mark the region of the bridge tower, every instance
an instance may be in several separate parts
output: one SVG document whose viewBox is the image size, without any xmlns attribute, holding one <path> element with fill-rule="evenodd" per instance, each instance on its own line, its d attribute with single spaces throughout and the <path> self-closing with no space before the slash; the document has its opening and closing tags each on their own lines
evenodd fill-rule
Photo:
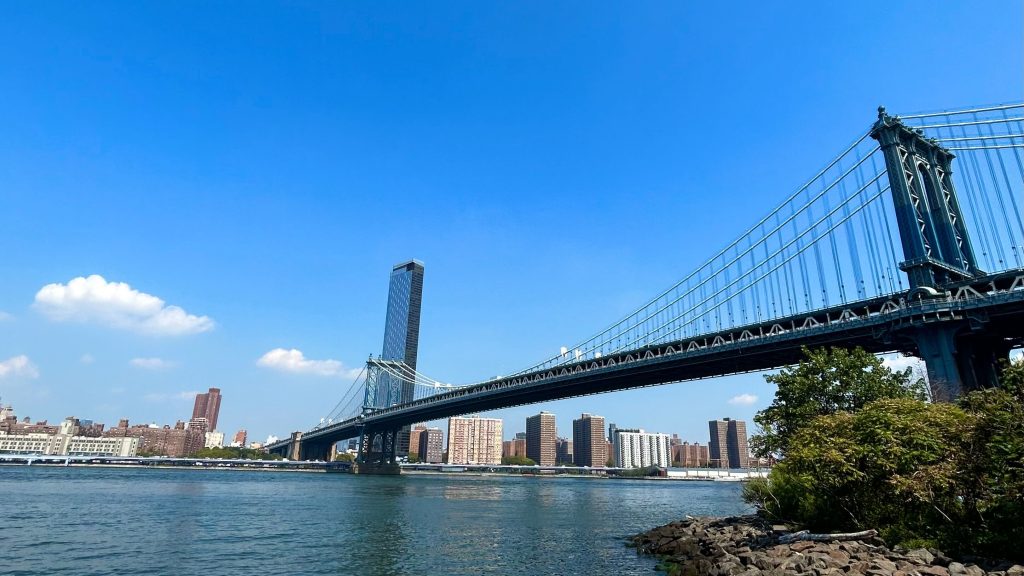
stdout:
<svg viewBox="0 0 1024 576">
<path fill-rule="evenodd" d="M 869 134 L 878 142 L 883 153 L 905 260 L 899 266 L 907 273 L 911 290 L 908 298 L 925 300 L 946 298 L 951 285 L 984 275 L 978 266 L 952 180 L 952 153 L 922 133 L 903 124 L 898 117 L 889 116 L 883 107 L 879 107 L 877 120 Z M 984 323 L 985 318 L 971 318 L 960 322 L 920 323 L 907 331 L 918 353 L 926 362 L 933 400 L 950 402 L 965 390 L 995 384 L 997 359 L 1008 357 L 1010 346 L 1000 339 L 976 334 L 979 322 Z"/>
</svg>

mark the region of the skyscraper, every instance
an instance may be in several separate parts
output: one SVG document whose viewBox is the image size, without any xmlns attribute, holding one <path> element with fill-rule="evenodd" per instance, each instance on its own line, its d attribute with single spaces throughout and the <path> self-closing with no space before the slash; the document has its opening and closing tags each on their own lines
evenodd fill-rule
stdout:
<svg viewBox="0 0 1024 576">
<path fill-rule="evenodd" d="M 221 399 L 220 389 L 210 387 L 207 393 L 197 394 L 194 405 L 192 419 L 204 418 L 207 425 L 207 430 L 212 431 L 217 429 L 217 424 Z"/>
<path fill-rule="evenodd" d="M 393 268 L 390 278 L 389 293 L 383 347 L 380 359 L 403 362 L 414 372 L 417 364 L 418 341 L 424 270 L 424 266 L 420 261 L 412 260 L 397 265 Z M 410 426 L 404 426 L 400 431 L 396 448 L 397 454 L 408 454 L 410 447 Z M 400 403 L 409 402 L 414 400 L 414 382 L 406 380 L 401 383 Z M 377 389 L 387 390 L 390 386 L 389 376 L 383 375 Z"/>
<path fill-rule="evenodd" d="M 527 418 L 526 423 L 526 456 L 540 466 L 553 466 L 556 462 L 556 431 L 555 414 L 543 412 Z"/>
<path fill-rule="evenodd" d="M 729 468 L 748 468 L 749 450 L 746 433 L 745 422 L 725 418 L 721 420 L 709 420 L 710 441 L 708 446 L 709 450 L 710 465 L 714 467 Z"/>
<path fill-rule="evenodd" d="M 583 413 L 580 419 L 573 420 L 573 438 L 574 462 L 577 466 L 604 467 L 607 461 L 607 443 L 604 437 L 604 418 L 600 416 L 593 416 L 587 413 Z"/>
<path fill-rule="evenodd" d="M 448 442 L 448 464 L 500 464 L 502 451 L 502 419 L 471 417 L 453 417 L 449 419 Z"/>
</svg>

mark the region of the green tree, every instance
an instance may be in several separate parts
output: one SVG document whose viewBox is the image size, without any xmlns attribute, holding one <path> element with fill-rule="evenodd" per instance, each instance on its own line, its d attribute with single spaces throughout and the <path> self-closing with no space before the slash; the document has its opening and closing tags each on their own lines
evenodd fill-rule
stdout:
<svg viewBox="0 0 1024 576">
<path fill-rule="evenodd" d="M 912 370 L 895 372 L 884 366 L 878 358 L 860 348 L 849 350 L 838 348 L 811 350 L 804 348 L 805 359 L 796 366 L 783 369 L 779 373 L 765 376 L 765 380 L 777 386 L 774 401 L 769 407 L 757 413 L 754 419 L 760 432 L 750 440 L 753 448 L 758 457 L 785 456 L 796 433 L 816 417 L 859 410 L 870 402 L 885 398 L 924 398 L 924 380 L 912 378 Z"/>
<path fill-rule="evenodd" d="M 337 453 L 333 461 L 348 462 L 353 462 L 355 458 L 353 455 L 347 452 Z"/>
<path fill-rule="evenodd" d="M 967 535 L 974 549 L 981 553 L 996 556 L 1011 557 L 1009 550 L 1017 550 L 1017 559 L 1024 559 L 1024 524 L 1020 523 L 1024 515 L 1024 360 L 1003 366 L 998 388 L 975 391 L 964 396 L 958 404 L 975 417 L 972 433 L 966 438 L 958 455 L 957 466 L 961 471 L 960 482 L 967 485 L 963 492 L 968 524 L 983 527 Z"/>
<path fill-rule="evenodd" d="M 410 452 L 407 456 L 407 462 L 410 463 L 416 463 L 421 462 L 417 453 Z"/>
<path fill-rule="evenodd" d="M 772 470 L 767 480 L 754 480 L 745 486 L 744 497 L 768 516 L 794 522 L 814 531 L 877 528 L 888 543 L 916 547 L 934 545 L 953 553 L 975 554 L 1024 561 L 1024 528 L 1019 519 L 1024 516 L 1024 362 L 1005 366 L 998 388 L 969 392 L 954 404 L 930 404 L 912 397 L 878 399 L 851 411 L 838 411 L 797 422 L 786 446 L 785 458 Z"/>
<path fill-rule="evenodd" d="M 524 456 L 506 456 L 501 458 L 501 464 L 506 465 L 531 466 L 536 465 L 536 462 L 533 460 Z"/>
</svg>

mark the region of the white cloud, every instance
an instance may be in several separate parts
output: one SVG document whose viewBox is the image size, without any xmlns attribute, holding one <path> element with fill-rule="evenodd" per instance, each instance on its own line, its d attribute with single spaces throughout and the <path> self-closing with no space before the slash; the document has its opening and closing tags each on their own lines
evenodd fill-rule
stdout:
<svg viewBox="0 0 1024 576">
<path fill-rule="evenodd" d="M 11 314 L 4 311 L 0 310 L 0 322 L 13 321 L 15 317 Z"/>
<path fill-rule="evenodd" d="M 152 357 L 154 358 L 133 358 L 130 362 L 131 365 L 139 368 L 150 370 L 159 370 L 168 369 L 174 367 L 177 363 L 159 358 Z"/>
<path fill-rule="evenodd" d="M 19 355 L 0 362 L 0 378 L 13 377 L 38 378 L 39 374 L 37 367 L 24 355 Z"/>
<path fill-rule="evenodd" d="M 357 376 L 360 370 L 346 368 L 340 361 L 331 359 L 323 360 L 313 360 L 305 358 L 303 353 L 297 349 L 290 349 L 276 348 L 266 353 L 257 361 L 257 365 L 279 371 L 303 374 L 312 374 L 322 376 L 338 376 L 352 378 Z"/>
<path fill-rule="evenodd" d="M 86 365 L 94 363 L 95 361 L 94 357 L 91 354 L 87 353 L 83 354 L 80 358 L 80 362 L 83 364 L 87 364 Z"/>
<path fill-rule="evenodd" d="M 113 327 L 151 335 L 181 335 L 205 332 L 214 329 L 214 321 L 208 317 L 189 314 L 178 306 L 168 305 L 160 298 L 141 292 L 122 282 L 108 282 L 100 275 L 92 275 L 88 277 L 76 277 L 66 284 L 55 283 L 44 286 L 36 293 L 34 307 L 54 321 L 94 322 Z"/>
<path fill-rule="evenodd" d="M 746 393 L 735 396 L 728 400 L 728 404 L 739 405 L 743 405 L 747 406 L 752 405 L 757 402 L 758 396 L 749 393 Z"/>
<path fill-rule="evenodd" d="M 882 363 L 891 370 L 901 372 L 911 367 L 915 373 L 922 373 L 926 372 L 926 367 L 924 362 L 920 359 L 916 357 L 909 357 L 895 354 L 882 357 Z"/>
<path fill-rule="evenodd" d="M 143 400 L 150 402 L 164 402 L 170 400 L 192 400 L 200 393 L 196 391 L 183 391 L 175 393 L 150 393 L 143 396 Z"/>
</svg>

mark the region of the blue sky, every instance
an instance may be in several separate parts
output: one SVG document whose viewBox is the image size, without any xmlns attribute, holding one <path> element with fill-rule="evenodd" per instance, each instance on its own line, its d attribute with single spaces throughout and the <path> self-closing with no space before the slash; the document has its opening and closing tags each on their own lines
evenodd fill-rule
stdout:
<svg viewBox="0 0 1024 576">
<path fill-rule="evenodd" d="M 419 368 L 436 379 L 460 384 L 515 371 L 591 335 L 652 297 L 743 231 L 866 129 L 879 103 L 903 113 L 1020 100 L 1022 93 L 1022 4 L 996 0 L 988 3 L 739 3 L 654 2 L 485 5 L 471 2 L 424 6 L 391 3 L 17 3 L 4 5 L 0 26 L 0 333 L 0 396 L 22 416 L 168 423 L 191 416 L 190 392 L 222 388 L 221 429 L 248 428 L 253 439 L 305 428 L 327 413 L 348 386 L 347 373 L 381 350 L 389 268 L 413 256 L 426 263 Z M 707 442 L 707 419 L 726 416 L 749 419 L 774 393 L 756 374 L 502 410 L 507 436 L 524 429 L 524 418 L 542 409 L 556 412 L 561 433 L 571 433 L 571 418 L 586 410 L 615 422 Z M 261 366 L 257 360 L 276 348 L 300 350 L 306 363 L 284 354 Z M 728 403 L 743 394 L 758 397 L 751 403 Z"/>
</svg>

